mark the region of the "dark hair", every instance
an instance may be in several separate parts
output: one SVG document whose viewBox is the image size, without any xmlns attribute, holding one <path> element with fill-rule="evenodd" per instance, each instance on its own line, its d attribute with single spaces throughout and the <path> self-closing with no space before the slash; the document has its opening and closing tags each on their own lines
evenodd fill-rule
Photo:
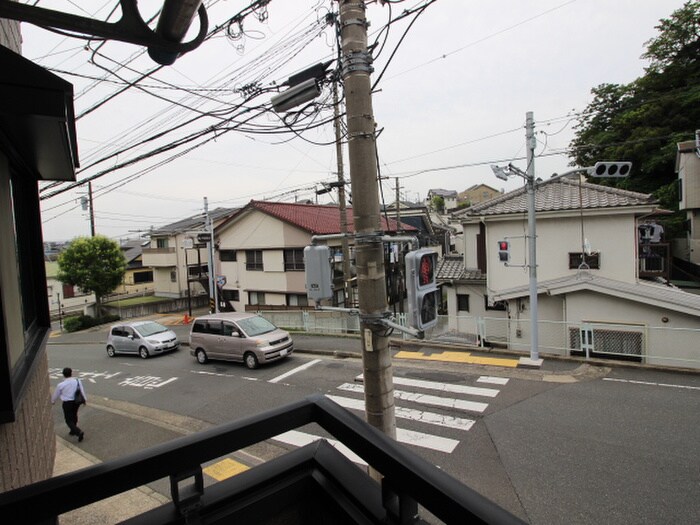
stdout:
<svg viewBox="0 0 700 525">
<path fill-rule="evenodd" d="M 72 369 L 68 367 L 65 367 L 62 372 L 63 376 L 67 378 L 72 376 Z"/>
</svg>

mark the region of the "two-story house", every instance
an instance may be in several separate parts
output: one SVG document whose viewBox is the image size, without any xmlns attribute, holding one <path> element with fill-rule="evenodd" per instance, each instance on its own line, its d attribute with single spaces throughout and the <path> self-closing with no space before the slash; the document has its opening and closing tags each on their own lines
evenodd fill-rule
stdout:
<svg viewBox="0 0 700 525">
<path fill-rule="evenodd" d="M 678 175 L 679 210 L 686 212 L 687 238 L 674 240 L 674 255 L 681 260 L 693 264 L 689 269 L 691 275 L 700 276 L 700 129 L 696 133 L 696 140 L 683 142 L 677 145 L 676 166 L 676 171 Z"/>
<path fill-rule="evenodd" d="M 223 297 L 236 311 L 268 309 L 302 308 L 309 306 L 305 285 L 304 247 L 312 244 L 312 237 L 316 235 L 335 235 L 340 233 L 340 212 L 337 206 L 276 202 L 252 201 L 217 228 L 215 234 L 218 247 L 217 274 L 223 276 L 225 283 L 222 288 Z M 341 238 L 322 241 L 331 247 L 335 263 L 334 304 L 343 305 L 345 300 L 343 280 L 340 270 L 342 259 Z M 393 234 L 400 230 L 395 220 L 382 217 L 382 228 L 388 234 Z M 354 232 L 352 208 L 346 208 L 349 235 Z M 403 225 L 401 231 L 408 235 L 415 234 L 417 229 L 409 225 Z M 350 239 L 351 261 L 353 260 L 352 247 L 354 243 Z"/>
<path fill-rule="evenodd" d="M 502 192 L 492 187 L 485 184 L 476 184 L 458 194 L 458 205 L 462 206 L 467 205 L 467 206 L 479 204 L 487 201 L 499 196 Z"/>
<path fill-rule="evenodd" d="M 208 268 L 209 256 L 206 243 L 197 241 L 198 233 L 209 232 L 206 218 L 203 214 L 199 214 L 150 231 L 150 246 L 142 248 L 142 266 L 152 268 L 153 291 L 155 296 L 175 298 L 200 295 L 209 293 L 208 282 L 209 277 Z M 235 213 L 237 208 L 216 208 L 209 213 L 215 229 L 223 221 Z"/>
<path fill-rule="evenodd" d="M 659 210 L 650 195 L 612 188 L 564 177 L 554 177 L 536 186 L 536 226 L 538 314 L 541 351 L 562 355 L 582 351 L 580 326 L 591 327 L 596 347 L 587 349 L 595 355 L 616 354 L 651 363 L 679 366 L 700 366 L 691 331 L 660 330 L 664 328 L 700 329 L 700 298 L 668 284 L 668 257 L 659 255 L 668 252 L 668 245 L 646 236 L 647 228 L 663 210 Z M 485 308 L 501 307 L 500 320 L 491 324 L 491 338 L 504 340 L 513 348 L 524 350 L 529 347 L 529 297 L 527 199 L 527 191 L 523 188 L 453 214 L 462 225 L 464 241 L 463 267 L 445 266 L 438 278 L 447 283 L 448 309 L 454 318 L 451 322 L 453 329 L 468 332 L 474 329 L 473 315 L 486 315 Z M 500 240 L 508 240 L 510 255 L 508 265 L 501 262 L 499 255 Z M 459 315 L 467 317 L 461 326 Z"/>
<path fill-rule="evenodd" d="M 439 188 L 429 189 L 426 199 L 426 206 L 432 209 L 433 203 L 433 197 L 441 197 L 444 201 L 444 211 L 448 211 L 457 208 L 458 202 L 458 193 L 454 190 L 447 190 Z"/>
</svg>

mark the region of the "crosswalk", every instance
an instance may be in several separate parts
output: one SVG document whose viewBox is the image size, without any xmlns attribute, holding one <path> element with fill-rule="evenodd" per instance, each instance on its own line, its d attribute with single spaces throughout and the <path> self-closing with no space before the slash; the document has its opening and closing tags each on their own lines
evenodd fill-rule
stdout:
<svg viewBox="0 0 700 525">
<path fill-rule="evenodd" d="M 507 385 L 509 378 L 489 376 L 480 376 L 475 383 L 491 386 L 474 386 L 422 380 L 400 377 L 394 377 L 395 416 L 397 420 L 396 438 L 400 443 L 449 454 L 453 452 L 476 421 L 474 417 L 484 412 L 488 407 L 486 400 L 495 398 L 501 390 L 492 386 L 503 387 Z M 328 398 L 361 417 L 364 415 L 365 406 L 363 397 L 364 391 L 362 376 L 358 376 L 353 383 L 345 382 L 336 387 L 337 392 L 326 394 Z M 294 430 L 277 436 L 273 440 L 293 446 L 302 446 L 322 438 L 313 434 Z M 331 440 L 327 441 L 356 464 L 365 465 L 364 461 L 341 443 Z M 430 433 L 431 425 L 443 429 L 439 435 Z"/>
</svg>

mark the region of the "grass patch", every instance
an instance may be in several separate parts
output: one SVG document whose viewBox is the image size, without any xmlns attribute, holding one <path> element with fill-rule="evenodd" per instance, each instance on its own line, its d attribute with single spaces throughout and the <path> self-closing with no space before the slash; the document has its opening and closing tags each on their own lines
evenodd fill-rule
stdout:
<svg viewBox="0 0 700 525">
<path fill-rule="evenodd" d="M 126 307 L 143 304 L 157 303 L 160 302 L 168 301 L 170 300 L 161 297 L 151 296 L 143 296 L 141 297 L 135 297 L 119 300 L 115 300 L 108 302 L 104 303 L 105 305 Z"/>
</svg>

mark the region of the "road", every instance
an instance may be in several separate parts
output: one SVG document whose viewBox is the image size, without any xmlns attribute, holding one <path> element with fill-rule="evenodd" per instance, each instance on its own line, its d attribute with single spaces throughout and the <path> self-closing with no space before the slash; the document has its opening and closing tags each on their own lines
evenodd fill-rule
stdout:
<svg viewBox="0 0 700 525">
<path fill-rule="evenodd" d="M 699 523 L 700 515 L 700 376 L 638 368 L 596 367 L 574 363 L 553 362 L 537 371 L 429 360 L 403 359 L 396 355 L 394 369 L 398 439 L 420 455 L 530 523 Z M 309 351 L 296 353 L 290 358 L 252 371 L 233 363 L 197 364 L 186 345 L 177 352 L 144 360 L 130 355 L 109 358 L 104 350 L 105 331 L 92 334 L 92 342 L 76 340 L 76 336 L 52 337 L 48 348 L 52 385 L 58 382 L 63 366 L 72 366 L 83 380 L 91 400 L 81 412 L 81 424 L 87 436 L 80 448 L 105 461 L 179 436 L 273 408 L 321 392 L 361 416 L 362 405 L 361 360 L 355 357 L 334 357 L 333 352 L 348 356 L 359 342 L 329 338 L 297 337 Z M 210 467 L 209 483 L 221 476 L 222 466 L 247 468 L 324 433 L 311 426 L 248 449 Z M 57 434 L 64 437 L 67 431 L 59 409 L 53 409 Z M 168 495 L 166 482 L 153 487 Z M 175 329 L 183 338 L 187 327 Z"/>
</svg>

